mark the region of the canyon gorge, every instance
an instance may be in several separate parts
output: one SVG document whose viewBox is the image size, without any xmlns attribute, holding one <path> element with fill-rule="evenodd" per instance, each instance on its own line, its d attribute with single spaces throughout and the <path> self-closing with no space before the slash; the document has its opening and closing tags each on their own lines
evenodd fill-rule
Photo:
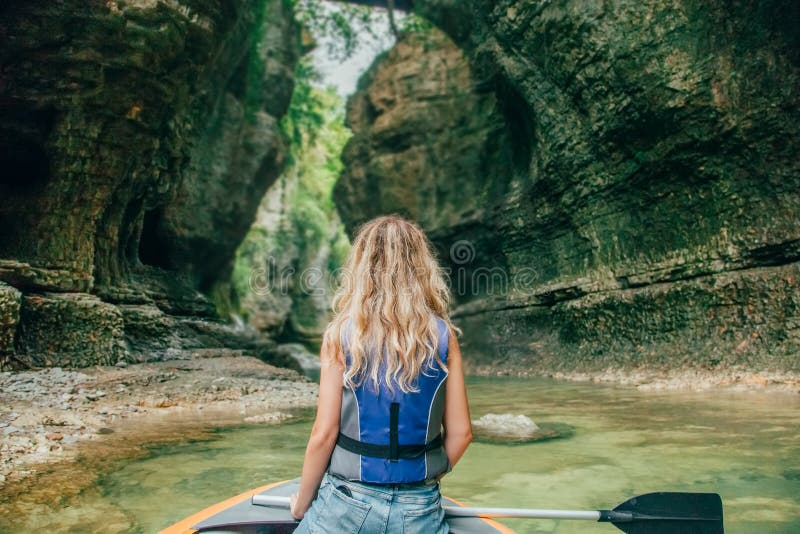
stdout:
<svg viewBox="0 0 800 534">
<path fill-rule="evenodd" d="M 427 230 L 452 281 L 455 320 L 464 330 L 464 346 L 472 371 L 540 374 L 621 367 L 799 370 L 800 326 L 800 38 L 795 30 L 800 8 L 791 1 L 709 3 L 689 0 L 602 3 L 585 1 L 531 2 L 516 0 L 416 0 L 412 8 L 431 24 L 401 33 L 395 46 L 376 60 L 348 102 L 346 120 L 353 133 L 342 154 L 343 167 L 332 193 L 336 212 L 307 212 L 326 233 L 311 250 L 292 250 L 282 257 L 299 270 L 315 265 L 323 274 L 335 270 L 342 248 L 338 217 L 350 235 L 360 223 L 381 213 L 399 213 L 415 219 Z M 250 302 L 250 330 L 232 324 L 229 315 L 237 248 L 256 223 L 270 240 L 284 230 L 269 226 L 282 218 L 259 215 L 292 211 L 281 199 L 297 185 L 284 179 L 289 142 L 281 126 L 295 88 L 295 68 L 308 47 L 290 1 L 145 0 L 93 2 L 7 2 L 0 9 L 0 354 L 4 369 L 57 366 L 72 367 L 169 359 L 198 348 L 237 349 L 277 365 L 298 366 L 275 345 L 289 336 L 313 340 L 325 323 L 325 299 L 293 308 L 297 291 L 278 302 Z"/>
</svg>

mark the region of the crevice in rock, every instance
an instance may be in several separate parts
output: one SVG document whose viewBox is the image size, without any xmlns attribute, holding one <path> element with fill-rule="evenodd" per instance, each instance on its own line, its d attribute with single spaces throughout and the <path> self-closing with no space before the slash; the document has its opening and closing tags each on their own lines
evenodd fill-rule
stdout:
<svg viewBox="0 0 800 534">
<path fill-rule="evenodd" d="M 518 91 L 506 79 L 498 78 L 496 84 L 496 92 L 509 133 L 508 138 L 511 142 L 512 160 L 515 171 L 526 176 L 530 171 L 531 160 L 536 146 L 534 121 L 530 107 Z"/>
<path fill-rule="evenodd" d="M 0 167 L 3 171 L 0 175 L 0 194 L 4 199 L 14 195 L 22 196 L 33 193 L 40 188 L 49 180 L 49 159 L 45 150 L 41 144 L 23 139 L 19 139 L 0 145 Z"/>
<path fill-rule="evenodd" d="M 141 234 L 139 238 L 138 249 L 138 257 L 142 264 L 169 270 L 172 266 L 165 251 L 169 250 L 168 244 L 159 233 L 160 225 L 164 215 L 163 208 L 157 207 L 145 211 L 143 218 Z"/>
<path fill-rule="evenodd" d="M 14 249 L 24 238 L 24 234 L 27 230 L 26 226 L 19 218 L 19 210 L 38 196 L 51 178 L 50 157 L 45 144 L 56 120 L 57 112 L 52 107 L 38 108 L 31 108 L 30 104 L 3 98 L 0 102 L 0 255 L 7 256 L 13 255 Z"/>
<path fill-rule="evenodd" d="M 140 241 L 143 228 L 143 200 L 140 198 L 134 200 L 128 204 L 120 226 L 120 252 L 122 259 L 126 265 L 137 265 L 140 261 Z"/>
<path fill-rule="evenodd" d="M 577 300 L 588 295 L 608 295 L 627 290 L 637 290 L 660 286 L 665 287 L 675 283 L 692 281 L 711 277 L 726 273 L 744 273 L 761 270 L 778 269 L 800 262 L 800 254 L 793 256 L 786 256 L 781 262 L 772 257 L 772 261 L 760 264 L 752 263 L 745 266 L 728 268 L 722 271 L 705 271 L 690 275 L 666 279 L 661 279 L 648 283 L 632 283 L 624 276 L 614 278 L 620 285 L 614 288 L 586 291 L 577 286 L 571 286 L 531 295 L 525 298 L 534 299 L 523 302 L 507 300 L 503 304 L 495 306 L 488 305 L 474 310 L 476 302 L 467 302 L 455 308 L 453 317 L 466 317 L 495 312 L 528 308 L 550 308 L 555 305 Z M 800 264 L 798 264 L 798 275 L 800 275 Z"/>
</svg>

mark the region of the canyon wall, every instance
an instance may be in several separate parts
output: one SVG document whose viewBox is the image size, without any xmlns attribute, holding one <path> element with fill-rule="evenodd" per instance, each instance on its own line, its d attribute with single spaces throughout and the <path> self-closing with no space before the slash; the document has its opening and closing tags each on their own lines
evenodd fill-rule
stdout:
<svg viewBox="0 0 800 534">
<path fill-rule="evenodd" d="M 261 198 L 282 171 L 287 145 L 277 123 L 289 105 L 300 46 L 290 0 L 255 1 L 145 0 L 93 2 L 7 1 L 0 8 L 0 329 L 0 358 L 4 366 L 87 365 L 142 359 L 195 347 L 259 347 L 259 341 L 245 339 L 218 320 L 214 304 L 205 296 L 230 278 L 234 252 L 249 228 Z"/>
<path fill-rule="evenodd" d="M 417 28 L 371 68 L 347 108 L 354 135 L 344 152 L 345 170 L 333 193 L 347 230 L 378 213 L 399 212 L 417 219 L 428 230 L 450 275 L 466 351 L 473 368 L 529 372 L 615 365 L 800 368 L 800 216 L 800 33 L 800 5 L 786 0 L 716 4 L 688 0 L 523 2 L 519 0 L 417 0 L 415 7 L 445 33 Z M 300 46 L 290 0 L 49 2 L 13 0 L 0 9 L 0 367 L 75 366 L 168 357 L 196 348 L 242 348 L 270 357 L 272 345 L 219 321 L 219 307 L 206 295 L 228 295 L 235 250 L 250 229 L 263 196 L 283 170 L 288 147 L 278 122 L 288 108 Z M 325 306 L 304 294 L 291 296 L 271 322 L 268 302 L 264 331 L 281 324 L 314 336 L 322 322 L 309 320 Z M 332 226 L 316 256 L 290 243 L 280 261 L 289 266 L 307 261 L 325 271 L 335 238 Z M 312 209 L 293 217 L 310 221 L 310 229 L 329 229 Z M 271 233 L 265 243 L 288 237 L 304 242 L 304 233 Z M 299 190 L 289 179 L 274 191 Z"/>
<path fill-rule="evenodd" d="M 350 233 L 361 222 L 380 213 L 401 213 L 417 219 L 428 231 L 449 273 L 456 298 L 455 319 L 464 329 L 465 354 L 475 370 L 525 372 L 643 365 L 668 368 L 684 366 L 800 369 L 800 97 L 800 6 L 790 1 L 715 4 L 685 0 L 599 2 L 567 0 L 553 2 L 420 0 L 414 4 L 449 36 L 434 30 L 409 34 L 363 78 L 359 92 L 349 101 L 348 120 L 355 134 L 344 153 L 345 170 L 334 191 L 338 207 Z"/>
</svg>

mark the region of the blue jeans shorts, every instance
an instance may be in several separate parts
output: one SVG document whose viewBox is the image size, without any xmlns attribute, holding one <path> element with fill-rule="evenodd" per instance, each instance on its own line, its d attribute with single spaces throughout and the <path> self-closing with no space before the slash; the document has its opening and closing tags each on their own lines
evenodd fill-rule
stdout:
<svg viewBox="0 0 800 534">
<path fill-rule="evenodd" d="M 367 484 L 345 480 L 326 472 L 316 498 L 295 531 L 296 534 L 316 534 L 321 533 L 344 534 L 369 533 L 382 534 L 447 534 L 449 530 L 441 504 L 440 484 L 412 486 L 402 486 Z"/>
</svg>

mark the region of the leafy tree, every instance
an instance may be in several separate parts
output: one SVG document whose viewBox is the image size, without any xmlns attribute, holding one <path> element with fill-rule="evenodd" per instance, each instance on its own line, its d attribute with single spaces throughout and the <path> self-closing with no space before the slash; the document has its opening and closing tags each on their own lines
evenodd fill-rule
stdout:
<svg viewBox="0 0 800 534">
<path fill-rule="evenodd" d="M 342 3 L 333 4 L 322 0 L 293 0 L 297 20 L 316 37 L 328 37 L 328 53 L 331 58 L 343 61 L 351 57 L 367 37 L 378 39 L 385 31 L 385 21 L 378 11 L 367 6 Z"/>
</svg>

